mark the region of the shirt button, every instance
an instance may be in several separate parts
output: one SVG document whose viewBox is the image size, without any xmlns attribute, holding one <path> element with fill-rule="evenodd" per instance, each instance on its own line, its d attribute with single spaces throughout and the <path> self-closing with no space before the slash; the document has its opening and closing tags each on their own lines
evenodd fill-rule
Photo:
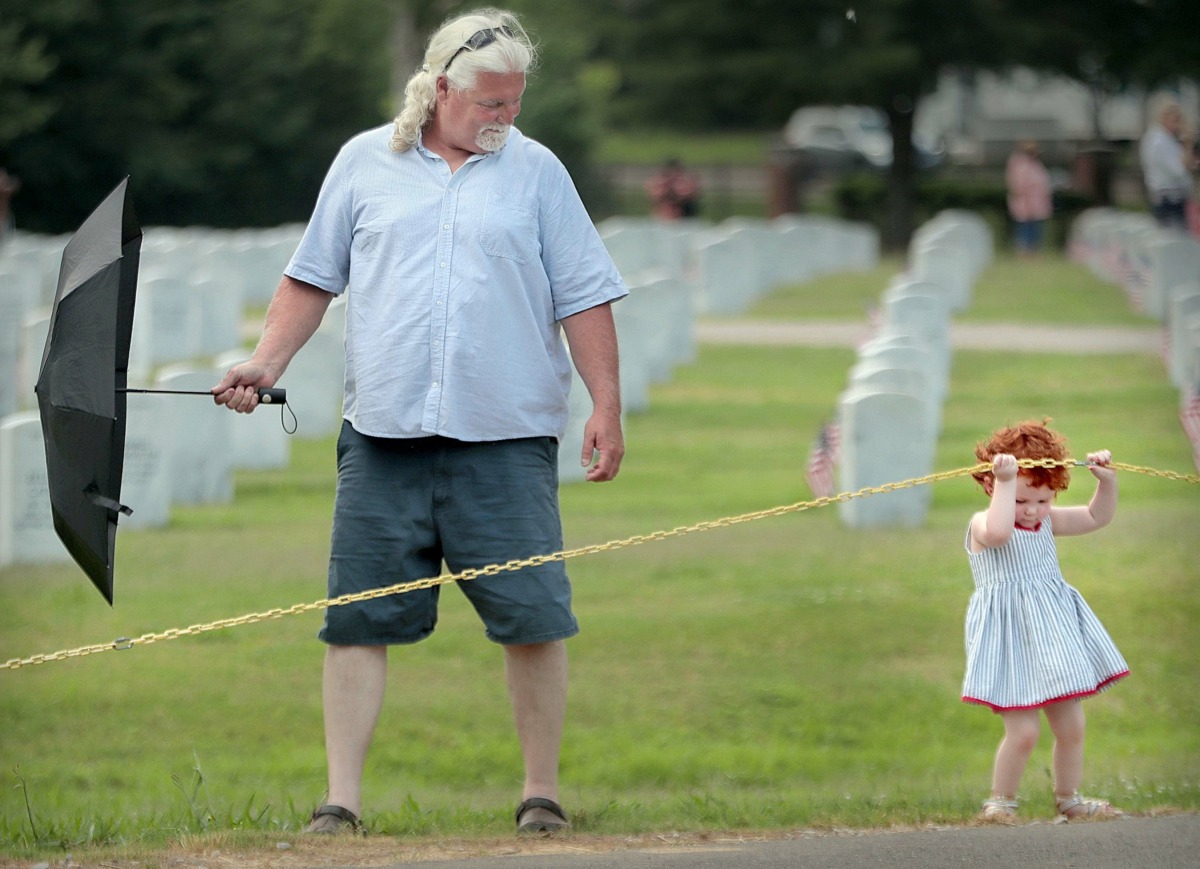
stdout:
<svg viewBox="0 0 1200 869">
<path fill-rule="evenodd" d="M 439 264 L 441 268 L 446 268 L 446 264 L 447 263 L 443 262 Z"/>
</svg>

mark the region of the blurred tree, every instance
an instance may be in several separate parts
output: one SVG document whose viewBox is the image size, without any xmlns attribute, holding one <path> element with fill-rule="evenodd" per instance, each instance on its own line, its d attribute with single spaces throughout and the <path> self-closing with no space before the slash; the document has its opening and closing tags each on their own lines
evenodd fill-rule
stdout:
<svg viewBox="0 0 1200 869">
<path fill-rule="evenodd" d="M 305 219 L 328 163 L 342 140 L 391 116 L 430 32 L 449 15 L 480 4 L 458 0 L 173 0 L 0 0 L 0 151 L 23 180 L 21 225 L 51 231 L 71 229 L 124 174 L 134 174 L 137 207 L 146 224 L 262 225 Z M 1155 83 L 1200 73 L 1200 57 L 1194 49 L 1200 5 L 1192 0 L 823 0 L 792 3 L 773 0 L 510 0 L 543 44 L 542 69 L 531 79 L 520 127 L 559 153 L 591 205 L 598 200 L 589 166 L 590 147 L 607 124 L 679 130 L 779 129 L 798 105 L 845 102 L 876 106 L 887 113 L 894 141 L 886 235 L 890 244 L 903 244 L 912 226 L 914 187 L 911 135 L 914 107 L 948 65 L 966 70 L 1021 63 L 1075 74 L 1100 91 L 1126 82 Z"/>
<path fill-rule="evenodd" d="M 1170 59 L 1164 49 L 1175 38 L 1163 27 L 1167 22 L 1161 13 L 1166 7 L 1177 5 L 1175 0 L 1060 0 L 1049 5 L 1042 0 L 1011 0 L 1010 27 L 1017 33 L 1013 60 L 1038 69 L 1058 72 L 1085 85 L 1089 91 L 1093 139 L 1101 143 L 1108 138 L 1103 126 L 1102 108 L 1109 98 L 1136 83 L 1154 85 L 1180 74 L 1179 58 Z"/>
<path fill-rule="evenodd" d="M 603 48 L 618 58 L 622 76 L 618 95 L 618 118 L 656 117 L 672 125 L 694 128 L 747 127 L 779 129 L 793 110 L 801 105 L 850 103 L 875 106 L 887 114 L 894 142 L 884 241 L 893 246 L 905 243 L 912 229 L 915 197 L 914 160 L 912 142 L 913 116 L 918 99 L 935 87 L 940 70 L 951 64 L 983 66 L 1001 64 L 1011 48 L 1002 38 L 1005 0 L 810 0 L 804 3 L 780 3 L 775 0 L 677 0 L 667 5 L 649 0 L 604 0 L 600 24 L 607 37 Z"/>
<path fill-rule="evenodd" d="M 12 167 L 23 179 L 20 216 L 23 228 L 57 232 L 69 230 L 126 174 L 134 176 L 135 204 L 144 225 L 206 223 L 217 226 L 266 225 L 305 219 L 334 149 L 351 133 L 384 119 L 387 87 L 386 32 L 388 0 L 183 0 L 164 5 L 154 0 L 0 0 L 0 21 L 19 30 L 51 66 L 37 80 L 16 87 L 8 78 L 0 79 L 0 105 L 10 104 L 17 89 L 43 112 L 7 142 Z"/>
<path fill-rule="evenodd" d="M 603 60 L 591 60 L 598 51 L 599 37 L 590 4 L 584 0 L 513 0 L 507 6 L 521 14 L 523 23 L 539 48 L 539 66 L 529 78 L 518 125 L 523 132 L 550 148 L 568 169 L 585 203 L 594 215 L 607 214 L 611 207 L 611 192 L 592 160 L 594 145 L 606 122 L 605 108 L 610 97 L 612 80 L 605 75 L 606 65 Z"/>
<path fill-rule="evenodd" d="M 615 58 L 621 75 L 613 116 L 620 122 L 637 123 L 653 117 L 665 126 L 685 129 L 742 128 L 778 129 L 796 107 L 808 104 L 853 103 L 873 106 L 886 112 L 894 141 L 884 239 L 893 247 L 904 243 L 912 230 L 915 192 L 911 136 L 915 108 L 920 97 L 933 90 L 943 69 L 956 68 L 966 71 L 1022 65 L 1060 72 L 1084 82 L 1092 91 L 1097 120 L 1102 98 L 1129 83 L 1154 84 L 1199 72 L 1200 56 L 1195 50 L 1195 35 L 1200 29 L 1200 5 L 1193 0 L 897 0 L 809 0 L 803 3 L 781 3 L 776 0 L 595 0 L 594 26 L 602 33 L 600 51 Z"/>
<path fill-rule="evenodd" d="M 1148 45 L 1137 62 L 1138 80 L 1153 84 L 1185 77 L 1195 81 L 1200 79 L 1200 53 L 1197 49 L 1197 36 L 1200 32 L 1200 5 L 1193 0 L 1140 0 L 1151 10 Z"/>
<path fill-rule="evenodd" d="M 855 103 L 877 107 L 886 113 L 893 143 L 883 235 L 885 246 L 896 248 L 907 244 L 915 223 L 916 186 L 913 135 L 915 109 L 920 98 L 935 90 L 940 72 L 949 67 L 989 68 L 1004 65 L 1019 48 L 1003 0 L 879 0 L 851 6 L 834 0 L 817 0 L 810 6 L 821 15 L 816 24 L 817 38 L 809 59 L 827 101 Z"/>
<path fill-rule="evenodd" d="M 167 5 L 151 0 L 0 0 L 0 153 L 22 179 L 21 228 L 53 232 L 70 231 L 124 175 L 133 175 L 135 204 L 144 225 L 256 226 L 306 220 L 334 152 L 353 133 L 386 121 L 396 111 L 404 82 L 416 67 L 429 34 L 448 16 L 480 4 L 445 0 L 177 0 Z M 596 107 L 584 91 L 583 58 L 591 46 L 583 3 L 554 0 L 519 0 L 513 4 L 545 38 L 541 73 L 532 78 L 521 127 L 556 151 L 588 191 L 588 156 Z"/>
<path fill-rule="evenodd" d="M 18 136 L 38 129 L 55 110 L 49 98 L 37 98 L 30 90 L 45 79 L 55 66 L 45 52 L 45 41 L 39 38 L 25 38 L 21 23 L 5 19 L 0 25 L 0 167 L 3 163 L 8 144 Z"/>
</svg>

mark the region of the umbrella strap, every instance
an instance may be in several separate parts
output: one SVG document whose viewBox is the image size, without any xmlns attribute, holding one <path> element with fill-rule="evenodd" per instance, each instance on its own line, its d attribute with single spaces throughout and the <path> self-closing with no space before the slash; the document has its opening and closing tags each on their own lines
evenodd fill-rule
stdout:
<svg viewBox="0 0 1200 869">
<path fill-rule="evenodd" d="M 93 504 L 126 515 L 132 515 L 132 509 L 110 498 L 104 496 L 100 494 L 98 489 L 94 485 L 85 490 L 85 494 L 91 495 L 91 500 Z"/>
</svg>

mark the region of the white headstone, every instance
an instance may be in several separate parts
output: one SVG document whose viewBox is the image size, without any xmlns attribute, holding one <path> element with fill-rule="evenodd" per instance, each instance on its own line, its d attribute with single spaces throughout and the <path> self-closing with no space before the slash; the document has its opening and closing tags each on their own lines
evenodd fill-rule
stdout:
<svg viewBox="0 0 1200 869">
<path fill-rule="evenodd" d="M 695 356 L 694 315 L 690 290 L 680 279 L 661 273 L 642 273 L 643 280 L 629 284 L 630 294 L 613 306 L 614 315 L 619 328 L 635 319 L 642 325 L 628 339 L 639 343 L 632 347 L 623 336 L 619 335 L 620 350 L 623 357 L 627 349 L 643 358 L 649 383 L 661 383 L 669 381 L 676 365 L 692 360 Z"/>
<path fill-rule="evenodd" d="M 228 445 L 230 464 L 235 469 L 249 469 L 258 470 L 284 468 L 289 465 L 291 457 L 291 438 L 284 427 L 284 421 L 290 426 L 290 416 L 287 410 L 261 404 L 252 414 L 234 414 L 228 426 L 230 440 Z M 233 351 L 216 357 L 210 380 L 210 386 L 218 382 L 230 368 L 247 358 L 247 354 L 242 351 Z M 224 408 L 214 408 L 213 412 L 227 414 L 232 413 Z"/>
<path fill-rule="evenodd" d="M 1145 292 L 1144 309 L 1147 314 L 1161 321 L 1166 318 L 1170 289 L 1180 284 L 1193 282 L 1200 278 L 1200 241 L 1184 236 L 1163 234 L 1150 247 L 1152 265 Z"/>
<path fill-rule="evenodd" d="M 193 296 L 198 313 L 198 330 L 195 352 L 200 356 L 212 356 L 232 350 L 241 345 L 241 328 L 243 316 L 240 286 L 224 279 L 222 275 L 202 266 L 187 281 L 187 292 Z"/>
<path fill-rule="evenodd" d="M 336 434 L 341 427 L 345 366 L 344 333 L 344 304 L 331 308 L 321 326 L 294 357 L 277 385 L 287 390 L 287 401 L 296 419 L 296 438 L 317 439 Z M 278 416 L 272 413 L 278 428 Z M 254 415 L 258 416 L 262 411 L 261 407 Z"/>
<path fill-rule="evenodd" d="M 21 344 L 19 354 L 18 387 L 18 409 L 25 410 L 37 408 L 35 388 L 50 326 L 50 310 L 43 308 L 39 308 L 27 312 L 21 328 Z"/>
<path fill-rule="evenodd" d="M 121 526 L 128 528 L 147 528 L 164 526 L 169 522 L 172 490 L 170 462 L 173 448 L 174 425 L 168 409 L 162 405 L 162 397 L 154 395 L 131 394 L 127 397 L 126 434 L 121 491 L 121 500 L 134 512 L 121 518 Z"/>
<path fill-rule="evenodd" d="M 900 393 L 850 389 L 839 400 L 840 441 L 839 490 L 853 492 L 922 476 L 931 471 L 935 441 L 929 429 L 926 409 L 917 397 Z M 839 516 L 849 527 L 918 526 L 924 522 L 931 499 L 930 486 L 918 486 L 839 502 Z"/>
<path fill-rule="evenodd" d="M 1186 324 L 1188 320 L 1200 314 L 1200 279 L 1192 282 L 1178 285 L 1171 289 L 1169 296 L 1166 327 L 1170 345 L 1168 360 L 1169 373 L 1172 383 L 1181 388 L 1187 381 L 1187 370 L 1190 353 Z"/>
<path fill-rule="evenodd" d="M 150 340 L 150 360 L 155 366 L 187 361 L 197 357 L 200 331 L 200 308 L 196 298 L 191 292 L 187 278 L 179 276 L 156 276 L 151 273 L 142 273 L 139 277 L 135 308 L 134 330 Z"/>
<path fill-rule="evenodd" d="M 567 426 L 563 439 L 559 442 L 558 459 L 558 472 L 560 485 L 585 481 L 587 469 L 581 463 L 581 456 L 585 426 L 594 409 L 589 393 L 577 371 L 572 365 L 572 382 L 569 394 L 569 406 Z M 622 412 L 622 426 L 626 415 Z"/>
<path fill-rule="evenodd" d="M 752 258 L 755 254 L 749 247 L 746 236 L 727 235 L 714 230 L 695 246 L 696 282 L 698 289 L 699 314 L 729 314 L 742 312 L 765 290 L 759 266 Z"/>
<path fill-rule="evenodd" d="M 188 505 L 226 503 L 233 501 L 234 487 L 230 449 L 234 413 L 224 408 L 215 406 L 211 398 L 198 395 L 149 395 L 144 398 L 158 402 L 158 409 L 172 429 L 169 468 L 172 504 Z M 207 391 L 217 382 L 210 370 L 198 370 L 184 366 L 172 366 L 162 370 L 156 379 L 156 388 L 165 389 Z"/>
<path fill-rule="evenodd" d="M 663 269 L 665 266 L 660 255 L 663 245 L 660 238 L 661 230 L 653 223 L 645 222 L 640 225 L 620 225 L 608 224 L 601 232 L 601 238 L 606 249 L 623 278 L 630 281 L 643 272 Z"/>
<path fill-rule="evenodd" d="M 1180 385 L 1181 393 L 1187 396 L 1200 394 L 1200 316 L 1192 315 L 1185 319 L 1183 329 L 1186 357 L 1183 375 L 1183 381 Z"/>
<path fill-rule="evenodd" d="M 940 284 L 946 288 L 951 305 L 954 310 L 962 310 L 968 307 L 971 298 L 974 267 L 969 252 L 963 248 L 934 240 L 917 246 L 911 255 L 908 271 L 912 277 Z"/>
<path fill-rule="evenodd" d="M 29 412 L 10 415 L 0 421 L 0 565 L 31 563 L 52 563 L 70 561 L 71 557 L 54 530 L 49 493 L 45 451 L 38 414 Z"/>
<path fill-rule="evenodd" d="M 20 369 L 22 352 L 22 327 L 27 312 L 32 308 L 31 295 L 20 284 L 15 272 L 0 271 L 0 418 L 12 413 L 24 406 L 20 392 L 24 385 Z"/>
<path fill-rule="evenodd" d="M 646 310 L 634 298 L 635 291 L 631 290 L 631 294 L 613 306 L 613 316 L 619 344 L 619 374 L 622 409 L 628 413 L 640 413 L 649 408 L 649 392 L 651 377 L 651 350 L 658 324 L 646 316 Z"/>
<path fill-rule="evenodd" d="M 818 274 L 821 255 L 818 249 L 818 233 L 806 222 L 794 219 L 796 215 L 783 215 L 773 220 L 773 225 L 780 238 L 780 248 L 775 268 L 776 279 L 780 284 L 805 282 Z"/>
</svg>

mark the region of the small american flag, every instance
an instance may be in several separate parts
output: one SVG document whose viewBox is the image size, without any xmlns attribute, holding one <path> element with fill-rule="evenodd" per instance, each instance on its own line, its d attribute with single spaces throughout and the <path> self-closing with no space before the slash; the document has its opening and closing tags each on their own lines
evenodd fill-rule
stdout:
<svg viewBox="0 0 1200 869">
<path fill-rule="evenodd" d="M 1194 462 L 1200 471 L 1200 388 L 1197 389 L 1190 398 L 1183 403 L 1180 412 L 1181 423 L 1192 447 Z"/>
<path fill-rule="evenodd" d="M 836 492 L 834 473 L 839 455 L 840 437 L 839 428 L 836 423 L 827 423 L 822 426 L 812 446 L 807 465 L 806 480 L 813 494 L 823 498 L 832 497 Z"/>
</svg>

